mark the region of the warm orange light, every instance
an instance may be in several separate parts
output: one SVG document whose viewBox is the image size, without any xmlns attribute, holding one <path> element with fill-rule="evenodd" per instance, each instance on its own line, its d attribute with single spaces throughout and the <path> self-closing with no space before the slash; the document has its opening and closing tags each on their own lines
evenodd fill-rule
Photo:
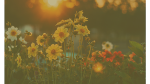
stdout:
<svg viewBox="0 0 150 84">
<path fill-rule="evenodd" d="M 105 5 L 105 0 L 95 0 L 95 2 L 96 2 L 98 7 L 101 8 Z"/>
<path fill-rule="evenodd" d="M 95 72 L 99 72 L 102 73 L 103 67 L 101 63 L 98 62 L 93 65 L 93 69 Z"/>
<path fill-rule="evenodd" d="M 48 0 L 48 4 L 51 6 L 56 7 L 58 6 L 60 0 Z"/>
<path fill-rule="evenodd" d="M 73 8 L 74 7 L 74 3 L 72 2 L 66 2 L 66 7 L 69 8 Z"/>
</svg>

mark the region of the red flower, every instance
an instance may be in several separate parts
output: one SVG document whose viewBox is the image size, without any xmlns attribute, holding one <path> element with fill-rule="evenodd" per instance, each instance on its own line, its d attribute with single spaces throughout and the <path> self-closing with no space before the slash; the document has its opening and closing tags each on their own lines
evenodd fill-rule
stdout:
<svg viewBox="0 0 150 84">
<path fill-rule="evenodd" d="M 112 62 L 114 58 L 114 57 L 110 51 L 106 50 L 104 51 L 106 52 L 102 52 L 102 56 L 104 61 L 106 57 L 106 61 L 108 62 L 108 61 Z"/>
<path fill-rule="evenodd" d="M 124 56 L 121 51 L 116 52 L 118 51 L 116 51 L 113 53 L 115 57 L 117 56 L 122 57 L 122 61 L 124 58 Z"/>
<path fill-rule="evenodd" d="M 130 59 L 129 61 L 135 62 L 132 58 L 136 55 L 133 51 L 132 54 L 129 55 Z"/>
<path fill-rule="evenodd" d="M 101 51 L 94 51 L 96 52 L 92 52 L 92 54 L 91 61 L 95 61 L 95 58 L 98 57 L 102 57 Z"/>
<path fill-rule="evenodd" d="M 124 59 L 124 56 L 121 51 L 116 52 L 118 51 L 116 51 L 113 53 L 114 57 L 114 58 L 116 61 L 115 65 L 120 65 L 122 60 Z"/>
<path fill-rule="evenodd" d="M 133 60 L 133 57 L 136 55 L 133 51 L 132 54 L 129 55 L 130 58 L 129 61 L 135 62 L 135 60 Z M 140 57 L 141 59 L 141 64 L 142 62 L 142 57 Z"/>
</svg>

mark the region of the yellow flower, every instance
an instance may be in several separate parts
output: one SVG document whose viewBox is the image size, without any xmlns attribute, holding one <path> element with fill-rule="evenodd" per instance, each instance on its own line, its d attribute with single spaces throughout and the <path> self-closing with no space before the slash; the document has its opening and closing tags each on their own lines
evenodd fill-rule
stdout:
<svg viewBox="0 0 150 84">
<path fill-rule="evenodd" d="M 50 38 L 49 37 L 46 33 L 42 33 L 44 34 L 42 35 L 45 40 L 45 45 L 47 43 Z"/>
<path fill-rule="evenodd" d="M 18 35 L 22 32 L 18 30 L 18 28 L 13 27 L 15 26 L 10 26 L 12 27 L 7 29 L 9 30 L 5 33 L 9 36 L 6 37 L 12 41 L 17 40 L 17 35 Z"/>
<path fill-rule="evenodd" d="M 83 17 L 83 10 L 82 10 L 78 12 L 76 12 L 75 17 L 77 17 L 78 15 L 79 19 L 82 15 Z"/>
<path fill-rule="evenodd" d="M 87 35 L 87 37 L 89 33 L 90 35 L 90 32 L 87 27 L 88 26 L 84 26 L 77 24 L 79 25 L 76 25 L 75 29 L 76 27 L 76 31 L 78 31 L 78 34 L 82 34 L 83 36 Z"/>
<path fill-rule="evenodd" d="M 62 27 L 66 28 L 70 28 L 74 26 L 74 24 L 72 20 L 66 24 L 62 25 Z"/>
<path fill-rule="evenodd" d="M 56 24 L 57 25 L 55 26 L 60 25 L 64 24 L 68 22 L 71 22 L 72 20 L 70 18 L 66 20 L 62 20 Z"/>
<path fill-rule="evenodd" d="M 50 60 L 54 59 L 55 61 L 59 55 L 60 56 L 62 55 L 60 54 L 64 51 L 60 48 L 62 48 L 62 46 L 60 46 L 57 44 L 54 45 L 53 43 L 51 46 L 50 45 L 46 51 L 47 55 L 47 56 L 49 59 Z"/>
<path fill-rule="evenodd" d="M 38 50 L 38 45 L 35 46 L 34 42 L 33 44 L 32 42 L 31 47 L 28 47 L 28 55 L 29 59 L 32 55 L 34 58 L 37 54 Z"/>
<path fill-rule="evenodd" d="M 21 56 L 18 55 L 18 56 L 15 61 L 17 61 L 18 66 L 16 67 L 19 67 L 20 66 L 22 61 Z"/>
<path fill-rule="evenodd" d="M 113 49 L 113 44 L 107 41 L 108 42 L 103 42 L 102 47 L 102 49 L 110 51 Z"/>
<path fill-rule="evenodd" d="M 48 35 L 45 33 L 44 32 L 42 36 L 44 36 L 42 37 L 46 39 L 47 37 L 48 39 Z"/>
<path fill-rule="evenodd" d="M 53 35 L 54 39 L 55 37 L 55 42 L 56 42 L 60 41 L 58 42 L 63 43 L 65 38 L 69 36 L 68 29 L 63 27 L 58 27 L 54 34 Z"/>
<path fill-rule="evenodd" d="M 89 20 L 86 19 L 89 19 L 83 16 L 79 17 L 81 18 L 75 19 L 74 23 L 84 23 Z"/>
<path fill-rule="evenodd" d="M 43 45 L 44 45 L 45 40 L 43 36 L 39 35 L 36 40 L 37 40 L 37 44 L 42 46 Z"/>
</svg>

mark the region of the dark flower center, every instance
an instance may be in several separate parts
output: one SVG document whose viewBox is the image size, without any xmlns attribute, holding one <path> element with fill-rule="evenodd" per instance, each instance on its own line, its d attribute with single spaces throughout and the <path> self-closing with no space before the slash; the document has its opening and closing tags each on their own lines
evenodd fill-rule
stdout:
<svg viewBox="0 0 150 84">
<path fill-rule="evenodd" d="M 84 29 L 80 29 L 80 30 L 83 34 L 85 31 Z"/>
<path fill-rule="evenodd" d="M 35 50 L 35 48 L 32 48 L 32 52 L 36 51 Z"/>
<path fill-rule="evenodd" d="M 53 56 L 56 52 L 56 50 L 54 48 L 52 51 L 51 49 L 51 54 L 53 54 Z"/>
<path fill-rule="evenodd" d="M 62 32 L 60 32 L 59 35 L 61 38 L 64 37 L 64 33 Z"/>
<path fill-rule="evenodd" d="M 13 30 L 12 29 L 11 34 L 12 36 L 16 36 L 17 32 Z"/>
</svg>

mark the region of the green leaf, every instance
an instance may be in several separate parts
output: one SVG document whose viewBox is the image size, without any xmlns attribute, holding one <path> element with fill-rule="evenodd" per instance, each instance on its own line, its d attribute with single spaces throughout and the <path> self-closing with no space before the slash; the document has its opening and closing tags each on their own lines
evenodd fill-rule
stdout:
<svg viewBox="0 0 150 84">
<path fill-rule="evenodd" d="M 119 76 L 122 77 L 123 81 L 128 82 L 126 81 L 131 82 L 132 82 L 131 77 L 127 74 L 124 72 L 118 71 L 114 72 Z M 125 82 L 124 84 L 126 84 Z"/>
<path fill-rule="evenodd" d="M 141 58 L 137 57 L 139 56 L 135 56 L 134 55 L 133 60 L 137 61 L 135 62 L 139 64 L 140 62 L 141 64 Z"/>
<path fill-rule="evenodd" d="M 143 50 L 142 52 L 140 49 L 139 49 L 135 47 L 127 47 L 132 51 L 136 54 L 136 55 L 142 57 L 140 56 L 144 56 Z"/>
<path fill-rule="evenodd" d="M 133 47 L 140 49 L 142 51 L 144 51 L 143 46 L 140 44 L 134 41 L 129 41 L 130 45 Z"/>
</svg>

